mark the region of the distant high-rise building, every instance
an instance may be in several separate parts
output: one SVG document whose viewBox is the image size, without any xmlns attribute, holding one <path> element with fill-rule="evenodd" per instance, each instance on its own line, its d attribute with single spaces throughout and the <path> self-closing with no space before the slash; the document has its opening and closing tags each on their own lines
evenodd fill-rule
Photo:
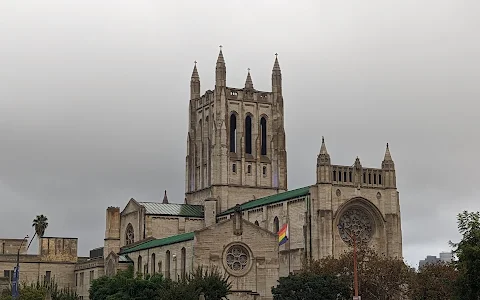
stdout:
<svg viewBox="0 0 480 300">
<path fill-rule="evenodd" d="M 441 252 L 440 255 L 440 260 L 443 262 L 449 263 L 453 261 L 454 257 L 454 256 L 453 252 Z"/>
<path fill-rule="evenodd" d="M 419 268 L 421 268 L 426 265 L 429 264 L 433 264 L 441 262 L 448 263 L 452 262 L 453 260 L 453 253 L 451 252 L 441 252 L 439 258 L 435 256 L 427 256 L 424 260 L 420 260 L 419 263 Z"/>
</svg>

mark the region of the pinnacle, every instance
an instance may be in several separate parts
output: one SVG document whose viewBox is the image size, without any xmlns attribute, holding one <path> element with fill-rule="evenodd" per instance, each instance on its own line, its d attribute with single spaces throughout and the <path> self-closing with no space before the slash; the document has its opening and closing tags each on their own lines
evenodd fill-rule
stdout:
<svg viewBox="0 0 480 300">
<path fill-rule="evenodd" d="M 222 46 L 220 46 L 220 49 L 219 54 L 217 60 L 217 65 L 219 64 L 223 64 L 224 66 L 225 62 L 222 50 Z"/>
<path fill-rule="evenodd" d="M 322 142 L 320 152 L 320 154 L 328 154 L 325 143 L 324 137 L 322 135 Z"/>
<path fill-rule="evenodd" d="M 197 79 L 199 78 L 199 75 L 197 69 L 197 65 L 196 67 L 197 62 L 195 60 L 194 65 L 194 66 L 191 78 L 194 79 L 194 78 Z"/>
<path fill-rule="evenodd" d="M 164 198 L 163 199 L 162 203 L 164 204 L 168 204 L 169 203 L 167 195 L 167 191 L 165 190 Z"/>
<path fill-rule="evenodd" d="M 384 161 L 393 161 L 392 156 L 391 158 L 391 154 L 390 152 L 388 143 L 387 142 L 386 149 L 384 159 Z"/>
<path fill-rule="evenodd" d="M 250 69 L 248 69 L 248 72 L 245 84 L 245 88 L 249 89 L 253 89 L 253 83 L 250 73 Z"/>
<path fill-rule="evenodd" d="M 274 64 L 273 71 L 281 71 L 280 68 L 278 60 L 278 55 L 276 52 L 275 56 L 276 56 Z"/>
</svg>

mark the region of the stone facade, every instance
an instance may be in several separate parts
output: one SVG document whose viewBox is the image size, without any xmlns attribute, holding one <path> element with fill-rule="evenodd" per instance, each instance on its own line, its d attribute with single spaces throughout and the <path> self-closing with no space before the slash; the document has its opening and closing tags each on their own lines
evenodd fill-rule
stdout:
<svg viewBox="0 0 480 300">
<path fill-rule="evenodd" d="M 77 263 L 85 260 L 87 258 L 77 257 L 77 238 L 47 237 L 39 238 L 39 254 L 35 255 L 26 254 L 25 242 L 22 246 L 23 252 L 19 257 L 20 267 L 20 279 L 22 283 L 32 283 L 49 281 L 53 279 L 62 288 L 75 288 L 74 271 Z M 3 270 L 3 276 L 6 277 L 10 276 L 10 281 L 13 277 L 12 275 L 17 259 L 17 253 L 13 254 L 0 254 L 0 270 Z"/>
<path fill-rule="evenodd" d="M 256 91 L 249 71 L 244 88 L 227 87 L 225 59 L 221 50 L 217 59 L 215 88 L 201 95 L 198 71 L 195 64 L 191 78 L 184 203 L 169 203 L 166 191 L 162 202 L 141 202 L 131 198 L 122 211 L 117 207 L 107 207 L 104 247 L 93 251 L 89 258 L 77 258 L 76 239 L 45 238 L 41 240 L 39 255 L 27 255 L 21 250 L 22 267 L 21 276 L 31 281 L 44 278 L 47 271 L 56 276 L 63 286 L 74 286 L 83 299 L 87 299 L 91 280 L 103 275 L 111 276 L 131 265 L 140 273 L 160 273 L 176 281 L 199 266 L 210 267 L 215 266 L 230 274 L 234 291 L 228 298 L 232 300 L 248 299 L 263 300 L 272 299 L 271 288 L 276 285 L 278 278 L 300 270 L 305 259 L 318 259 L 328 256 L 337 257 L 350 248 L 354 236 L 357 243 L 364 243 L 391 257 L 402 257 L 402 237 L 399 193 L 397 189 L 395 167 L 388 145 L 380 168 L 363 167 L 358 156 L 351 166 L 333 165 L 323 137 L 316 163 L 316 180 L 312 180 L 312 185 L 293 190 L 287 190 L 287 164 L 281 70 L 277 57 L 272 71 L 272 92 Z M 1 240 L 0 268 L 13 271 L 15 253 L 21 240 Z M 288 242 L 279 246 L 277 232 L 283 225 L 288 225 Z"/>
<path fill-rule="evenodd" d="M 218 198 L 218 210 L 224 210 L 252 199 L 263 197 L 287 190 L 287 168 L 281 69 L 276 58 L 272 72 L 272 92 L 255 90 L 249 70 L 244 88 L 234 88 L 226 86 L 226 66 L 222 51 L 220 50 L 216 66 L 216 80 L 214 90 L 207 90 L 204 95 L 200 96 L 200 78 L 195 64 L 190 83 L 191 90 L 190 97 L 189 130 L 187 136 L 186 176 L 185 180 L 186 200 L 188 204 L 202 204 L 206 198 Z"/>
</svg>

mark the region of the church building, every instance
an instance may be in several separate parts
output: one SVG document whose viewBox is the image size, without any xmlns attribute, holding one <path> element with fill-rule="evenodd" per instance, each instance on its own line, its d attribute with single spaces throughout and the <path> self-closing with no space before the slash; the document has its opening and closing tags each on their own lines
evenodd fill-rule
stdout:
<svg viewBox="0 0 480 300">
<path fill-rule="evenodd" d="M 88 299 L 88 291 L 92 280 L 103 275 L 111 276 L 133 264 L 134 271 L 146 274 L 160 273 L 176 281 L 200 266 L 216 267 L 230 275 L 233 293 L 228 298 L 232 300 L 262 300 L 273 299 L 271 289 L 279 278 L 300 270 L 305 259 L 318 259 L 329 256 L 337 257 L 351 248 L 351 236 L 359 243 L 363 243 L 390 257 L 402 258 L 402 237 L 399 195 L 396 185 L 396 171 L 388 145 L 379 168 L 364 167 L 358 157 L 349 166 L 333 165 L 323 137 L 317 158 L 312 157 L 311 162 L 316 164 L 316 179 L 311 179 L 311 185 L 290 190 L 287 187 L 287 160 L 281 68 L 276 55 L 271 76 L 271 91 L 260 91 L 255 88 L 249 71 L 243 88 L 227 87 L 226 63 L 221 48 L 216 64 L 214 89 L 201 94 L 199 73 L 195 63 L 190 83 L 189 121 L 185 166 L 185 200 L 181 203 L 169 201 L 166 191 L 162 202 L 147 202 L 143 199 L 131 199 L 122 210 L 118 207 L 107 207 L 104 246 L 91 251 L 89 257 L 77 257 L 77 240 L 70 238 L 41 238 L 39 255 L 27 255 L 26 250 L 21 252 L 21 277 L 32 282 L 36 280 L 47 281 L 54 277 L 61 287 L 73 287 L 82 299 Z M 15 263 L 15 249 L 20 249 L 24 241 L 1 240 L 0 266 L 9 279 Z"/>
<path fill-rule="evenodd" d="M 323 137 L 316 163 L 316 181 L 312 180 L 312 185 L 291 190 L 287 190 L 287 158 L 284 119 L 284 101 L 282 93 L 282 75 L 278 58 L 274 60 L 271 91 L 256 90 L 249 71 L 243 88 L 228 87 L 225 57 L 220 49 L 216 65 L 214 89 L 200 94 L 200 78 L 196 64 L 191 75 L 185 183 L 185 200 L 183 204 L 169 202 L 166 192 L 162 203 L 131 199 L 123 210 L 112 207 L 108 208 L 104 252 L 106 274 L 115 274 L 121 260 L 127 259 L 132 262 L 136 271 L 150 274 L 160 272 L 165 276 L 174 279 L 181 278 L 198 266 L 215 266 L 228 273 L 233 284 L 232 299 L 272 299 L 271 287 L 276 285 L 278 278 L 300 269 L 303 259 L 318 259 L 328 256 L 338 256 L 349 249 L 350 237 L 354 234 L 358 243 L 365 243 L 390 257 L 402 257 L 402 239 L 399 194 L 397 190 L 395 168 L 388 145 L 380 168 L 363 167 L 358 156 L 351 166 L 333 165 Z M 278 231 L 287 226 L 287 243 L 279 243 Z"/>
</svg>

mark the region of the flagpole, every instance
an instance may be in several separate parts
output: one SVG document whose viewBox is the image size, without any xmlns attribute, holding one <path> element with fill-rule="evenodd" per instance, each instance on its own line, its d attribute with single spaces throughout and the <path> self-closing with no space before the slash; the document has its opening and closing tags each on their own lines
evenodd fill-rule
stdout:
<svg viewBox="0 0 480 300">
<path fill-rule="evenodd" d="M 290 274 L 291 270 L 291 254 L 290 250 L 291 250 L 290 246 L 290 242 L 289 225 L 289 221 L 287 218 L 287 228 L 286 232 L 287 240 L 288 262 L 288 274 Z M 288 219 L 288 216 L 287 217 Z"/>
</svg>

